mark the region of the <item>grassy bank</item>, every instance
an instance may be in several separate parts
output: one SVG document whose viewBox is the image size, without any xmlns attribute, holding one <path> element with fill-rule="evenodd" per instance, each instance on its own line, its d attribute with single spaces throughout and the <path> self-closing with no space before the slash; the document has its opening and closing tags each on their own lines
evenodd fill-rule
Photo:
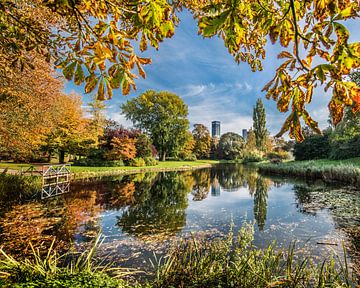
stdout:
<svg viewBox="0 0 360 288">
<path fill-rule="evenodd" d="M 254 227 L 249 224 L 244 224 L 236 238 L 231 232 L 225 238 L 217 238 L 210 241 L 203 238 L 190 238 L 174 244 L 165 257 L 158 259 L 152 259 L 153 269 L 151 274 L 144 280 L 134 271 L 123 269 L 114 269 L 97 265 L 93 258 L 95 249 L 93 248 L 77 257 L 73 255 L 57 255 L 55 251 L 50 250 L 45 256 L 40 256 L 34 249 L 34 257 L 23 260 L 15 260 L 0 249 L 0 283 L 5 287 L 93 287 L 143 287 L 149 288 L 172 287 L 241 287 L 245 288 L 268 287 L 355 287 L 357 281 L 350 271 L 346 262 L 339 261 L 337 266 L 334 259 L 328 259 L 322 263 L 315 264 L 311 259 L 297 259 L 294 246 L 292 244 L 287 251 L 277 251 L 272 244 L 267 249 L 258 249 L 252 244 Z M 132 274 L 132 278 L 123 278 L 127 275 Z M 71 258 L 68 262 L 63 260 Z"/>
<path fill-rule="evenodd" d="M 28 199 L 32 197 L 38 193 L 41 189 L 42 181 L 40 177 L 36 176 L 28 176 L 16 174 L 17 175 L 10 174 L 0 173 L 0 200 L 7 201 L 7 200 L 11 201 L 15 200 Z"/>
<path fill-rule="evenodd" d="M 261 172 L 269 174 L 287 175 L 291 176 L 300 177 L 307 179 L 320 179 L 326 182 L 339 182 L 348 183 L 356 186 L 360 186 L 360 157 L 344 160 L 326 160 L 328 159 L 305 161 L 291 161 L 277 164 L 269 163 L 257 163 L 256 165 Z"/>
<path fill-rule="evenodd" d="M 219 161 L 211 160 L 199 160 L 195 161 L 171 161 L 159 162 L 158 165 L 154 166 L 132 167 L 128 166 L 120 167 L 93 167 L 73 166 L 71 167 L 72 175 L 72 179 L 78 179 L 94 177 L 103 176 L 108 176 L 120 174 L 126 174 L 146 172 L 174 171 L 181 171 L 195 169 L 210 167 L 215 164 L 219 163 Z"/>
<path fill-rule="evenodd" d="M 158 162 L 158 165 L 154 166 L 133 167 L 129 166 L 111 167 L 97 167 L 75 166 L 71 166 L 72 178 L 77 179 L 87 178 L 103 176 L 108 176 L 122 174 L 138 173 L 143 172 L 177 171 L 188 170 L 209 167 L 220 162 L 216 160 L 198 160 L 196 161 L 172 161 Z M 18 171 L 24 171 L 28 169 L 33 165 L 29 164 L 3 163 L 0 163 L 0 169 L 4 169 L 8 168 L 9 170 Z"/>
</svg>

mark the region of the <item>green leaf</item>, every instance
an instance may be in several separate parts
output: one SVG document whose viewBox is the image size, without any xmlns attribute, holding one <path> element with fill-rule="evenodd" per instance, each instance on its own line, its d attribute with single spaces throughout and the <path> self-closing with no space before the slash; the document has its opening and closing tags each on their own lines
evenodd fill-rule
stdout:
<svg viewBox="0 0 360 288">
<path fill-rule="evenodd" d="M 78 62 L 74 61 L 71 63 L 63 69 L 63 74 L 66 79 L 70 81 L 71 80 L 72 80 L 74 73 L 75 67 L 77 63 Z"/>
<path fill-rule="evenodd" d="M 85 93 L 89 93 L 93 91 L 95 88 L 97 84 L 99 79 L 93 74 L 89 75 L 91 76 L 86 77 L 85 81 L 86 81 L 85 89 Z"/>
<path fill-rule="evenodd" d="M 78 64 L 75 72 L 74 79 L 74 83 L 77 85 L 79 85 L 85 81 L 85 77 L 84 72 L 82 68 L 82 65 L 80 64 Z"/>
</svg>

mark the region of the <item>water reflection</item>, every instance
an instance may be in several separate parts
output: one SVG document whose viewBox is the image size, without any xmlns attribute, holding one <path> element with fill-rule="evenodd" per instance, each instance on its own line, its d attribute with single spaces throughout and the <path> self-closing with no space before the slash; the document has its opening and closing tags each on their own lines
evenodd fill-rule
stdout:
<svg viewBox="0 0 360 288">
<path fill-rule="evenodd" d="M 185 174 L 181 174 L 174 172 L 168 173 L 159 173 L 153 183 L 146 182 L 151 185 L 139 185 L 138 192 L 135 196 L 135 201 L 124 210 L 121 216 L 117 216 L 117 225 L 122 228 L 122 231 L 137 237 L 161 237 L 173 235 L 182 229 L 186 222 L 186 209 L 188 205 L 187 194 L 191 189 L 193 184 L 193 180 Z"/>
<path fill-rule="evenodd" d="M 265 245 L 276 239 L 283 246 L 296 239 L 313 245 L 312 249 L 319 250 L 316 246 L 316 240 L 310 243 L 308 239 L 341 238 L 334 226 L 344 229 L 352 238 L 355 249 L 360 250 L 358 238 L 360 223 L 360 204 L 357 190 L 330 188 L 321 184 L 309 186 L 304 183 L 289 182 L 280 178 L 271 180 L 258 174 L 256 170 L 237 165 L 225 165 L 212 168 L 184 172 L 146 173 L 114 177 L 89 182 L 73 183 L 69 194 L 43 201 L 8 206 L 0 211 L 0 246 L 14 255 L 25 255 L 30 252 L 29 239 L 37 247 L 46 249 L 55 237 L 57 248 L 66 250 L 74 243 L 85 243 L 93 238 L 101 231 L 107 238 L 107 243 L 125 250 L 129 247 L 129 254 L 139 248 L 134 248 L 135 244 L 146 248 L 189 232 L 219 231 L 224 234 L 232 218 L 236 224 L 241 224 L 246 213 L 249 220 L 255 220 L 258 230 L 255 239 L 259 245 Z"/>
<path fill-rule="evenodd" d="M 267 205 L 268 189 L 269 185 L 268 181 L 264 178 L 259 176 L 256 180 L 256 185 L 254 197 L 254 217 L 260 230 L 263 230 L 265 226 L 266 219 L 267 213 Z"/>
</svg>

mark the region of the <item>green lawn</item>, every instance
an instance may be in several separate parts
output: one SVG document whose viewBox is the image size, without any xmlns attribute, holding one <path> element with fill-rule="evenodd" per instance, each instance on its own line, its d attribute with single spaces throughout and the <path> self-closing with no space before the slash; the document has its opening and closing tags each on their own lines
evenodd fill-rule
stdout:
<svg viewBox="0 0 360 288">
<path fill-rule="evenodd" d="M 71 171 L 75 173 L 88 172 L 103 172 L 110 171 L 108 172 L 123 171 L 131 171 L 146 170 L 169 169 L 192 167 L 202 166 L 208 164 L 216 164 L 220 161 L 212 160 L 198 160 L 196 161 L 172 161 L 160 162 L 155 166 L 133 167 L 128 166 L 118 167 L 91 167 L 75 166 L 71 166 Z M 9 169 L 18 170 L 29 168 L 32 164 L 21 164 L 6 162 L 0 162 L 0 169 L 9 168 Z"/>
</svg>

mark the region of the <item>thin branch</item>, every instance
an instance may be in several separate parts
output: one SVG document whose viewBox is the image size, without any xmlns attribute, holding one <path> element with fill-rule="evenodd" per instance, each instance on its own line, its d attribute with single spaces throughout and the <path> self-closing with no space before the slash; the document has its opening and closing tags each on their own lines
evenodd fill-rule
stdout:
<svg viewBox="0 0 360 288">
<path fill-rule="evenodd" d="M 290 0 L 290 6 L 292 11 L 293 21 L 295 32 L 295 41 L 296 55 L 295 55 L 298 61 L 304 70 L 309 71 L 309 69 L 303 64 L 301 58 L 300 60 L 299 52 L 299 48 L 298 37 L 301 36 L 299 33 L 297 24 L 295 7 L 294 2 L 294 0 Z"/>
</svg>

